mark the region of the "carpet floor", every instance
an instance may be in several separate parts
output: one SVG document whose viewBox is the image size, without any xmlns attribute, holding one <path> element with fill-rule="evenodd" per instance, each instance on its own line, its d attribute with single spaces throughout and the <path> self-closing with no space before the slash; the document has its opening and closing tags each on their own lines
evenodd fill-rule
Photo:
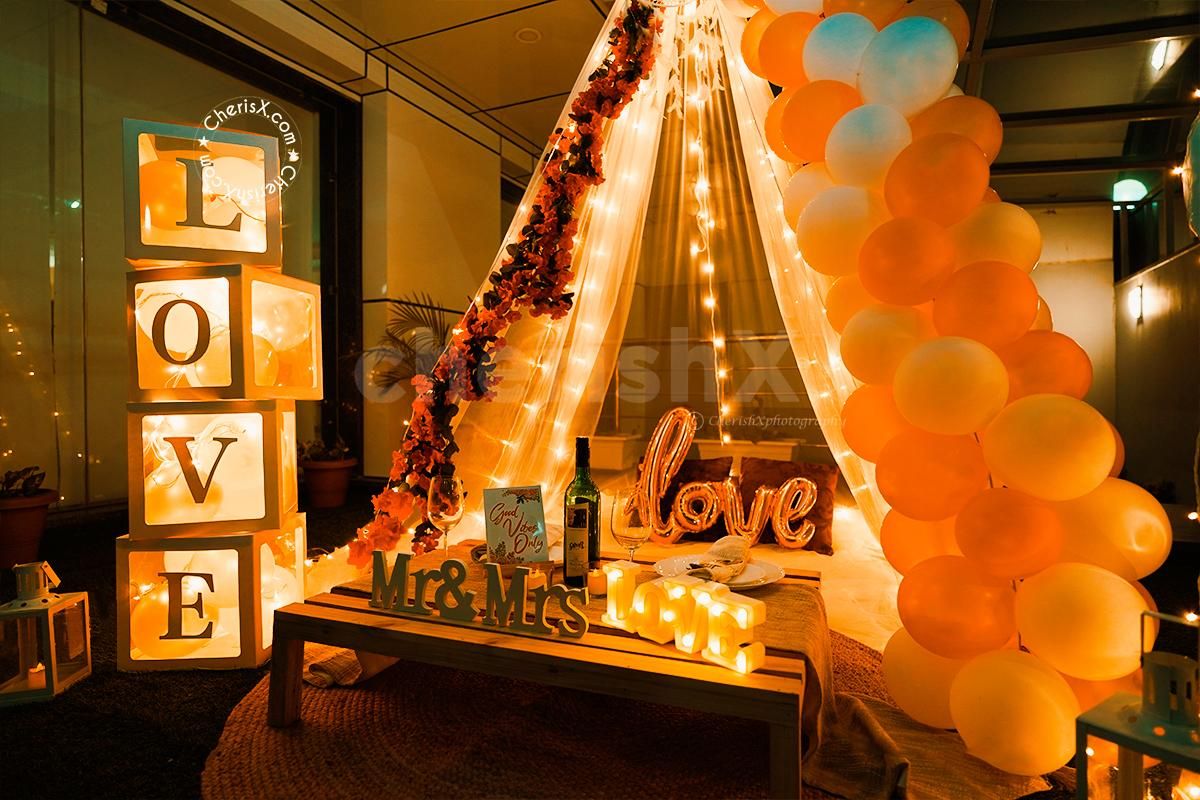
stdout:
<svg viewBox="0 0 1200 800">
<path fill-rule="evenodd" d="M 68 522 L 58 521 L 46 533 L 40 557 L 51 562 L 62 579 L 64 591 L 89 591 L 92 607 L 93 675 L 52 702 L 0 710 L 0 731 L 4 731 L 4 755 L 0 759 L 0 794 L 5 798 L 199 798 L 202 772 L 208 753 L 216 746 L 230 711 L 266 675 L 263 669 L 208 672 L 119 673 L 115 667 L 115 568 L 113 539 L 124 532 L 125 511 L 109 513 L 91 513 Z M 1200 563 L 1200 543 L 1178 543 L 1168 563 L 1144 582 L 1162 610 L 1175 613 L 1196 607 L 1196 564 Z M 370 512 L 368 487 L 357 487 L 345 509 L 309 513 L 309 548 L 334 548 L 344 543 Z M 1195 642 L 1184 633 L 1170 634 L 1165 630 L 1159 644 L 1179 652 L 1194 652 Z M 0 603 L 14 596 L 11 572 L 0 569 Z M 1043 793 L 1038 800 L 1068 798 L 1068 793 Z M 406 797 L 402 784 L 396 785 L 394 794 Z"/>
</svg>

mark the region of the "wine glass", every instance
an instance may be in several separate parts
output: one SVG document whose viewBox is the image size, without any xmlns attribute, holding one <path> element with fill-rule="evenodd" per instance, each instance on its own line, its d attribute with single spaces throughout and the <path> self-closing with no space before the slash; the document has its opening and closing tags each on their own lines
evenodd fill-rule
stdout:
<svg viewBox="0 0 1200 800">
<path fill-rule="evenodd" d="M 648 540 L 650 529 L 643 524 L 635 526 L 633 522 L 633 513 L 625 510 L 634 491 L 633 487 L 627 487 L 616 491 L 610 513 L 610 529 L 614 539 L 620 545 L 628 550 L 630 561 L 634 561 L 636 550 Z"/>
<path fill-rule="evenodd" d="M 448 551 L 448 537 L 450 532 L 462 519 L 465 508 L 464 500 L 466 493 L 462 480 L 451 474 L 440 474 L 432 478 L 427 496 L 426 519 L 442 533 L 442 552 Z"/>
</svg>

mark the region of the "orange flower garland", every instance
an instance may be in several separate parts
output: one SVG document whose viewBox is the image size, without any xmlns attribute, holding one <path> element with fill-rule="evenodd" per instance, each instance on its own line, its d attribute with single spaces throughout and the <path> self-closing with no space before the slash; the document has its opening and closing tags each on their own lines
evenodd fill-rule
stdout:
<svg viewBox="0 0 1200 800">
<path fill-rule="evenodd" d="M 584 191 L 603 182 L 603 126 L 621 113 L 653 66 L 657 34 L 662 24 L 647 0 L 634 0 L 609 36 L 611 51 L 602 64 L 589 76 L 589 86 L 573 100 L 570 111 L 571 124 L 554 132 L 545 161 L 541 185 L 517 240 L 507 247 L 508 256 L 489 277 L 491 288 L 466 312 L 453 338 L 429 374 L 412 379 L 417 394 L 401 449 L 394 452 L 387 487 L 372 501 L 377 514 L 350 545 L 350 563 L 361 567 L 376 549 L 390 551 L 397 546 L 406 518 L 423 507 L 430 482 L 444 464 L 451 464 L 458 449 L 451 424 L 459 409 L 459 402 L 491 399 L 498 377 L 494 375 L 495 355 L 504 345 L 504 331 L 528 308 L 533 316 L 565 317 L 573 305 L 573 293 L 566 290 L 573 278 L 572 251 Z M 418 554 L 435 548 L 442 533 L 424 521 L 415 531 L 413 551 Z"/>
</svg>

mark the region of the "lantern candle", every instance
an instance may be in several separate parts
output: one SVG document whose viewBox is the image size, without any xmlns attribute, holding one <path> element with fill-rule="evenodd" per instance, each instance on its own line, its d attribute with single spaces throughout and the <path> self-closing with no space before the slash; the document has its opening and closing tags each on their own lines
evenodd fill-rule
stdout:
<svg viewBox="0 0 1200 800">
<path fill-rule="evenodd" d="M 590 597 L 602 597 L 606 596 L 607 590 L 607 577 L 603 570 L 597 569 L 590 569 L 587 575 L 587 587 Z"/>
</svg>

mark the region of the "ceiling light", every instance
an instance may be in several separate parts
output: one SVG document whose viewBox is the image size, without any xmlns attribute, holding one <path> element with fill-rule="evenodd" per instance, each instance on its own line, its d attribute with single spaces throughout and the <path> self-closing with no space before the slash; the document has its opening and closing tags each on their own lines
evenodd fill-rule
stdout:
<svg viewBox="0 0 1200 800">
<path fill-rule="evenodd" d="M 515 31 L 514 36 L 517 41 L 523 44 L 534 44 L 538 42 L 542 39 L 542 33 L 538 30 L 531 27 L 523 27 Z"/>
<path fill-rule="evenodd" d="M 1153 68 L 1157 71 L 1162 69 L 1166 62 L 1167 51 L 1170 39 L 1162 39 L 1156 43 L 1152 52 L 1150 61 Z"/>
<path fill-rule="evenodd" d="M 1142 200 L 1148 193 L 1146 186 L 1140 181 L 1132 178 L 1128 178 L 1116 182 L 1113 186 L 1112 199 L 1114 203 L 1123 203 L 1136 202 Z"/>
</svg>

